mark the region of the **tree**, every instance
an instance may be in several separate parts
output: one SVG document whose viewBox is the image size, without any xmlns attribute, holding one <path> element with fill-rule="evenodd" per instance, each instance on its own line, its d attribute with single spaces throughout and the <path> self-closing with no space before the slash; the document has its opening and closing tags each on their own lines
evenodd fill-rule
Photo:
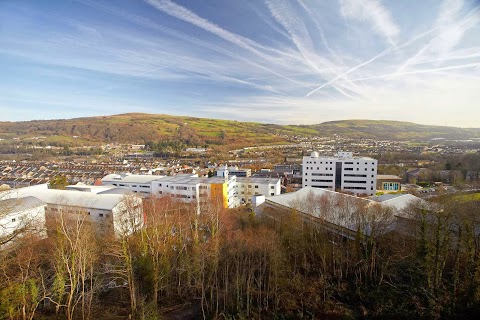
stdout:
<svg viewBox="0 0 480 320">
<path fill-rule="evenodd" d="M 65 188 L 68 184 L 68 182 L 65 176 L 63 175 L 55 175 L 49 183 L 49 188 L 52 189 L 65 189 Z"/>
<path fill-rule="evenodd" d="M 99 254 L 95 239 L 95 232 L 86 212 L 78 211 L 72 214 L 67 212 L 72 208 L 62 208 L 52 221 L 53 233 L 51 233 L 53 241 L 53 261 L 54 277 L 52 285 L 52 295 L 48 298 L 57 306 L 57 310 L 63 308 L 65 312 L 65 316 L 69 320 L 73 319 L 78 307 L 80 307 L 82 319 L 90 319 L 92 302 L 95 294 L 98 290 L 99 281 L 96 280 L 99 257 Z"/>
</svg>

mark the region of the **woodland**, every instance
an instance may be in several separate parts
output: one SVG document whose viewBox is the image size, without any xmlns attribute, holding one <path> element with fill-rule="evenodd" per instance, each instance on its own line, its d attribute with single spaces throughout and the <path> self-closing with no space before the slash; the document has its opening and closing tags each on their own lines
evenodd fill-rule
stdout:
<svg viewBox="0 0 480 320">
<path fill-rule="evenodd" d="M 399 220 L 371 221 L 369 237 L 360 232 L 354 237 L 346 238 L 318 224 L 309 223 L 294 210 L 282 213 L 270 212 L 269 217 L 256 215 L 246 208 L 224 209 L 214 201 L 203 203 L 199 213 L 197 205 L 177 202 L 168 197 L 147 199 L 144 203 L 145 224 L 140 228 L 134 223 L 120 230 L 134 230 L 115 235 L 89 222 L 87 214 L 77 219 L 67 219 L 60 214 L 47 225 L 48 237 L 41 237 L 27 228 L 18 233 L 16 238 L 2 239 L 0 251 L 0 319 L 316 319 L 415 319 L 474 318 L 480 314 L 480 202 L 442 196 L 425 205 L 413 204 L 406 208 L 402 228 L 392 228 Z M 322 199 L 312 199 L 311 205 L 322 205 Z"/>
</svg>

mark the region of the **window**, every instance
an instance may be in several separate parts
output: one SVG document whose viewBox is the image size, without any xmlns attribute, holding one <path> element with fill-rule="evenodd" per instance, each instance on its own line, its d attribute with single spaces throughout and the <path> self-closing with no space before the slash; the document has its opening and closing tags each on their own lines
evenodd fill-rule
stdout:
<svg viewBox="0 0 480 320">
<path fill-rule="evenodd" d="M 256 186 L 254 187 L 258 189 L 258 185 L 254 185 Z"/>
<path fill-rule="evenodd" d="M 271 196 L 274 196 L 274 193 L 270 193 Z"/>
<path fill-rule="evenodd" d="M 353 165 L 353 162 L 345 162 L 345 164 Z"/>
<path fill-rule="evenodd" d="M 100 212 L 99 217 L 103 217 L 105 215 L 101 213 Z"/>
<path fill-rule="evenodd" d="M 274 189 L 274 186 L 270 186 L 270 189 Z"/>
<path fill-rule="evenodd" d="M 16 218 L 13 218 L 11 219 L 13 223 L 14 222 L 16 221 Z"/>
<path fill-rule="evenodd" d="M 372 168 L 372 172 L 373 171 L 376 169 Z"/>
<path fill-rule="evenodd" d="M 137 185 L 132 185 L 132 187 L 137 187 Z"/>
<path fill-rule="evenodd" d="M 159 187 L 162 187 L 162 184 L 160 182 Z"/>
<path fill-rule="evenodd" d="M 159 194 L 163 194 L 163 191 L 159 191 Z"/>
</svg>

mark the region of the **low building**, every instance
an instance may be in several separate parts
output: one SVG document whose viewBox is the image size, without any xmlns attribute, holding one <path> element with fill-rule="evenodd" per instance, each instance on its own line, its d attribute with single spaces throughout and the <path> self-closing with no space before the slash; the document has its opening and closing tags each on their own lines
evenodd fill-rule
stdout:
<svg viewBox="0 0 480 320">
<path fill-rule="evenodd" d="M 238 177 L 234 175 L 230 175 L 228 169 L 224 167 L 216 172 L 216 176 L 210 178 L 200 177 L 195 174 L 180 174 L 172 176 L 128 175 L 111 174 L 102 179 L 102 186 L 112 185 L 117 187 L 126 189 L 146 197 L 153 196 L 169 196 L 184 202 L 195 202 L 199 203 L 203 200 L 210 200 L 221 201 L 224 208 L 233 208 L 243 204 L 248 203 L 253 195 L 263 195 L 268 196 L 279 195 L 281 192 L 281 179 L 275 178 L 266 178 Z M 111 193 L 111 191 L 105 191 L 101 193 Z"/>
<path fill-rule="evenodd" d="M 251 177 L 249 178 L 237 178 L 237 192 L 240 203 L 245 204 L 251 202 L 252 196 L 262 195 L 267 197 L 272 196 L 281 195 L 281 179 L 277 178 L 259 178 Z"/>
<path fill-rule="evenodd" d="M 411 204 L 422 200 L 410 194 L 386 195 L 378 197 L 364 198 L 319 188 L 305 187 L 297 191 L 276 196 L 266 197 L 255 209 L 256 214 L 263 215 L 276 220 L 290 219 L 291 212 L 296 212 L 304 221 L 313 223 L 333 233 L 349 239 L 355 239 L 360 231 L 363 235 L 369 236 L 374 228 L 378 231 L 389 232 L 395 228 L 397 219 L 404 216 L 401 212 Z"/>
<path fill-rule="evenodd" d="M 251 169 L 247 169 L 239 168 L 235 166 L 231 166 L 227 168 L 223 167 L 221 167 L 216 171 L 223 171 L 228 170 L 228 175 L 232 176 L 243 177 L 250 177 L 252 174 Z"/>
<path fill-rule="evenodd" d="M 48 189 L 47 184 L 17 189 L 11 191 L 6 195 L 12 200 L 23 201 L 22 199 L 34 197 L 46 204 L 45 213 L 45 221 L 47 225 L 62 215 L 70 220 L 86 219 L 88 222 L 93 223 L 97 228 L 103 232 L 114 234 L 121 234 L 130 233 L 143 226 L 143 211 L 141 198 L 132 194 L 128 195 L 120 194 L 99 194 L 91 192 L 78 191 L 74 190 L 64 190 Z"/>
<path fill-rule="evenodd" d="M 376 186 L 376 190 L 388 193 L 389 192 L 396 192 L 401 191 L 402 178 L 399 177 L 395 175 L 377 175 Z"/>
<path fill-rule="evenodd" d="M 143 196 L 149 196 L 153 193 L 152 186 L 152 182 L 157 180 L 163 176 L 153 175 L 145 175 L 122 173 L 124 174 L 110 174 L 102 178 L 102 185 L 112 185 L 116 187 L 125 188 L 129 190 L 134 193 L 137 193 Z"/>
<path fill-rule="evenodd" d="M 30 196 L 21 199 L 13 198 L 0 201 L 0 247 L 8 243 L 25 234 L 25 232 L 34 233 L 42 237 L 45 235 L 45 212 L 47 204 L 37 198 Z"/>
</svg>

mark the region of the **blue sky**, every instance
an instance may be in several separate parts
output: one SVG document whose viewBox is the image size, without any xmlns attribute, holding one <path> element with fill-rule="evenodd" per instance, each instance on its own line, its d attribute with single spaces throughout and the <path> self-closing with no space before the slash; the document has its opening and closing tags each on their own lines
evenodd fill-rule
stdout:
<svg viewBox="0 0 480 320">
<path fill-rule="evenodd" d="M 309 124 L 342 119 L 385 119 L 410 121 L 419 123 L 480 128 L 480 2 L 472 0 L 264 0 L 175 0 L 103 0 L 2 0 L 0 7 L 0 120 L 8 121 L 80 117 L 135 112 L 159 113 L 274 123 Z"/>
</svg>

